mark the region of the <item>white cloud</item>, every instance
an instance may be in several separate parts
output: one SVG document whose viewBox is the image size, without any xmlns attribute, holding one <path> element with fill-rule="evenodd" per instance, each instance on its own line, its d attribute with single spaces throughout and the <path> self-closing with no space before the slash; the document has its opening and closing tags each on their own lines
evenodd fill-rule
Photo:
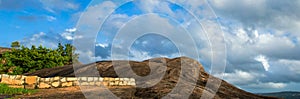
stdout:
<svg viewBox="0 0 300 99">
<path fill-rule="evenodd" d="M 295 74 L 300 74 L 300 60 L 290 60 L 282 59 L 278 61 L 280 65 L 281 64 L 285 66 L 289 68 L 288 69 L 292 72 L 297 73 Z"/>
<path fill-rule="evenodd" d="M 41 33 L 35 34 L 32 36 L 33 37 L 29 39 L 32 41 L 34 41 L 40 38 L 41 37 L 47 35 L 43 32 L 39 32 Z"/>
<path fill-rule="evenodd" d="M 67 40 L 71 40 L 83 38 L 83 36 L 81 35 L 74 35 L 74 31 L 75 33 L 77 29 L 75 28 L 69 28 L 71 29 L 66 29 L 65 32 L 64 32 L 60 34 L 63 38 Z"/>
<path fill-rule="evenodd" d="M 107 43 L 99 43 L 95 45 L 98 46 L 105 48 L 109 46 Z"/>
<path fill-rule="evenodd" d="M 77 4 L 73 2 L 62 0 L 40 0 L 40 1 L 43 5 L 45 10 L 50 11 L 48 12 L 56 13 L 56 11 L 60 11 L 73 10 L 77 10 L 79 8 L 79 4 Z"/>
<path fill-rule="evenodd" d="M 52 16 L 47 16 L 47 20 L 51 22 L 56 20 L 56 17 Z"/>
<path fill-rule="evenodd" d="M 256 61 L 257 61 L 261 62 L 263 66 L 266 71 L 269 71 L 270 66 L 267 58 L 263 55 L 260 55 L 254 58 Z"/>
<path fill-rule="evenodd" d="M 77 29 L 75 28 L 69 28 L 71 29 L 67 29 L 64 31 L 69 32 L 76 32 Z"/>
<path fill-rule="evenodd" d="M 263 83 L 251 84 L 246 87 L 248 87 L 260 89 L 262 88 L 265 89 L 281 89 L 286 87 L 287 85 L 288 84 L 282 83 L 268 82 L 267 83 Z"/>
<path fill-rule="evenodd" d="M 246 85 L 250 83 L 256 82 L 258 79 L 258 77 L 262 77 L 265 75 L 254 73 L 256 72 L 249 72 L 238 70 L 233 71 L 235 72 L 229 73 L 225 73 L 216 75 L 214 76 L 221 77 L 223 76 L 223 79 L 233 84 L 242 85 Z"/>
</svg>

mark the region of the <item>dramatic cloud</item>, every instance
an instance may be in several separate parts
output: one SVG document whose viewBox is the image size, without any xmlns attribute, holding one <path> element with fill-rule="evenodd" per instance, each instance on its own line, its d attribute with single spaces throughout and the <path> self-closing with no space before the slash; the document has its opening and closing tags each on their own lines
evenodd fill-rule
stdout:
<svg viewBox="0 0 300 99">
<path fill-rule="evenodd" d="M 256 57 L 255 56 L 255 60 L 259 61 L 260 62 L 261 62 L 264 67 L 265 70 L 268 71 L 269 71 L 270 64 L 269 66 L 268 60 L 265 56 L 261 55 L 260 55 Z"/>
<path fill-rule="evenodd" d="M 94 60 L 107 60 L 111 59 L 111 49 L 115 47 L 117 51 L 130 49 L 126 55 L 122 54 L 117 55 L 119 58 L 137 60 L 142 60 L 154 57 L 176 57 L 182 55 L 189 56 L 191 51 L 195 44 L 200 57 L 199 61 L 204 65 L 206 70 L 210 72 L 211 56 L 214 52 L 212 51 L 206 35 L 203 31 L 201 24 L 185 11 L 181 8 L 172 4 L 155 0 L 145 1 L 137 1 L 133 3 L 132 8 L 127 6 L 122 7 L 113 12 L 118 4 L 111 1 L 105 1 L 92 5 L 84 11 L 74 14 L 73 17 L 78 17 L 82 14 L 79 25 L 88 27 L 87 31 L 83 32 L 82 28 L 70 28 L 56 35 L 42 32 L 34 35 L 30 38 L 25 40 L 24 43 L 33 44 L 29 42 L 39 42 L 51 46 L 56 46 L 56 42 L 52 44 L 51 38 L 53 42 L 78 40 L 81 49 L 77 51 L 80 55 L 80 61 L 87 62 L 91 62 Z M 226 70 L 224 74 L 214 75 L 219 77 L 223 76 L 225 80 L 249 91 L 264 90 L 285 90 L 288 88 L 299 87 L 300 79 L 299 80 L 300 72 L 300 56 L 299 52 L 300 48 L 300 32 L 300 1 L 266 0 L 255 1 L 247 0 L 209 0 L 210 4 L 216 12 L 219 21 L 224 33 L 227 50 Z M 75 3 L 66 1 L 46 0 L 41 0 L 44 4 L 44 8 L 51 12 L 56 12 L 56 10 L 75 10 L 80 6 Z M 169 36 L 158 35 L 154 34 L 142 36 L 138 38 L 131 38 L 136 35 L 129 34 L 137 31 L 150 32 L 146 30 L 159 30 Z M 201 10 L 197 7 L 203 3 L 199 3 L 196 0 L 185 3 L 192 3 L 191 8 L 197 8 L 196 12 L 202 14 Z M 117 33 L 128 33 L 128 35 L 115 39 Z M 36 17 L 18 17 L 24 20 L 36 20 Z M 44 18 L 51 22 L 57 19 L 53 16 L 49 16 Z M 134 39 L 129 48 L 125 46 L 126 41 Z M 185 48 L 184 51 L 189 53 L 179 53 L 178 47 Z M 98 35 L 92 32 L 99 30 Z M 216 28 L 208 28 L 205 30 L 213 30 Z M 116 42 L 113 47 L 112 43 L 114 39 Z M 175 44 L 174 40 L 181 42 Z M 190 36 L 182 35 L 186 33 Z M 92 47 L 96 49 L 86 49 Z M 86 45 L 91 43 L 95 45 Z M 74 35 L 76 33 L 81 35 Z M 152 13 L 151 15 L 146 13 Z M 193 40 L 193 42 L 188 41 Z"/>
</svg>

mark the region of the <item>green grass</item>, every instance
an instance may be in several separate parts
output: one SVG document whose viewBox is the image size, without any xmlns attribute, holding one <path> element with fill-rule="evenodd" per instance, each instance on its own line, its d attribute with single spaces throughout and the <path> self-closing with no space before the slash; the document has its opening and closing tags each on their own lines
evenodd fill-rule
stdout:
<svg viewBox="0 0 300 99">
<path fill-rule="evenodd" d="M 26 94 L 30 94 L 36 92 L 36 90 L 25 89 L 21 88 L 12 88 L 5 84 L 0 84 L 0 95 L 15 95 Z"/>
</svg>

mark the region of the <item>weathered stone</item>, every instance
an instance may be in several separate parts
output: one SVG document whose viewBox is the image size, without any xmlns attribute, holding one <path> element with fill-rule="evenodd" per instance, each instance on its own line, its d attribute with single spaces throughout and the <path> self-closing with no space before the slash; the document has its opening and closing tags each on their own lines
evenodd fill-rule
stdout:
<svg viewBox="0 0 300 99">
<path fill-rule="evenodd" d="M 25 85 L 25 89 L 35 89 L 36 87 L 37 86 L 32 84 L 30 85 Z"/>
<path fill-rule="evenodd" d="M 127 78 L 123 78 L 125 82 L 126 81 L 129 81 L 131 79 Z"/>
<path fill-rule="evenodd" d="M 67 81 L 66 77 L 63 77 L 59 80 L 62 82 L 67 82 Z"/>
<path fill-rule="evenodd" d="M 102 80 L 105 81 L 109 81 L 109 78 L 106 77 Z"/>
<path fill-rule="evenodd" d="M 5 77 L 2 77 L 1 83 L 12 85 L 23 85 L 23 81 L 21 80 L 17 80 Z"/>
<path fill-rule="evenodd" d="M 85 77 L 80 77 L 80 81 L 87 81 L 87 78 Z"/>
<path fill-rule="evenodd" d="M 126 85 L 135 86 L 136 86 L 135 82 L 130 82 Z"/>
<path fill-rule="evenodd" d="M 109 78 L 109 81 L 114 81 L 114 78 Z"/>
<path fill-rule="evenodd" d="M 26 77 L 28 77 L 23 75 L 21 78 L 21 80 L 25 80 Z"/>
<path fill-rule="evenodd" d="M 63 84 L 62 82 L 62 87 L 69 87 L 73 86 L 73 82 L 64 82 Z"/>
<path fill-rule="evenodd" d="M 95 82 L 88 82 L 90 86 L 94 86 L 95 84 Z"/>
<path fill-rule="evenodd" d="M 60 77 L 55 77 L 54 76 L 53 81 L 59 81 L 60 79 Z"/>
<path fill-rule="evenodd" d="M 35 85 L 37 83 L 38 77 L 36 76 L 27 76 L 25 79 L 25 83 L 29 85 Z"/>
<path fill-rule="evenodd" d="M 22 85 L 8 85 L 9 87 L 14 88 L 24 88 L 24 86 Z"/>
<path fill-rule="evenodd" d="M 104 81 L 104 80 L 101 76 L 99 79 L 100 82 Z"/>
<path fill-rule="evenodd" d="M 39 82 L 45 82 L 45 78 L 40 78 Z"/>
<path fill-rule="evenodd" d="M 45 80 L 44 78 L 45 82 L 50 82 L 50 79 L 52 78 L 45 78 Z"/>
<path fill-rule="evenodd" d="M 88 82 L 93 82 L 93 77 L 88 77 Z"/>
<path fill-rule="evenodd" d="M 90 84 L 87 82 L 80 82 L 80 85 L 83 86 L 88 86 Z"/>
<path fill-rule="evenodd" d="M 5 74 L 2 74 L 2 77 L 6 77 L 9 78 L 9 75 Z"/>
<path fill-rule="evenodd" d="M 14 75 L 9 75 L 10 80 L 11 79 L 15 79 L 17 77 Z"/>
<path fill-rule="evenodd" d="M 99 77 L 93 77 L 93 80 L 94 82 L 99 81 Z"/>
<path fill-rule="evenodd" d="M 56 88 L 59 87 L 60 87 L 60 82 L 56 81 L 58 82 L 52 82 L 51 85 Z"/>
<path fill-rule="evenodd" d="M 97 86 L 101 86 L 102 84 L 102 82 L 95 82 L 96 87 Z"/>
<path fill-rule="evenodd" d="M 14 79 L 18 80 L 22 80 L 22 75 L 16 75 L 16 78 Z"/>
<path fill-rule="evenodd" d="M 107 82 L 102 82 L 102 85 L 107 86 L 109 86 L 109 83 Z"/>
<path fill-rule="evenodd" d="M 73 81 L 73 85 L 76 86 L 80 85 L 79 84 L 79 81 Z"/>
<path fill-rule="evenodd" d="M 121 78 L 116 78 L 113 80 L 119 81 L 120 79 Z"/>
<path fill-rule="evenodd" d="M 67 81 L 77 81 L 77 78 L 75 77 L 67 77 Z"/>
<path fill-rule="evenodd" d="M 51 85 L 47 84 L 43 82 L 41 82 L 40 84 L 39 82 L 38 88 L 44 89 L 47 88 L 51 88 Z"/>
<path fill-rule="evenodd" d="M 135 82 L 135 79 L 134 78 L 130 78 L 130 81 Z"/>
</svg>

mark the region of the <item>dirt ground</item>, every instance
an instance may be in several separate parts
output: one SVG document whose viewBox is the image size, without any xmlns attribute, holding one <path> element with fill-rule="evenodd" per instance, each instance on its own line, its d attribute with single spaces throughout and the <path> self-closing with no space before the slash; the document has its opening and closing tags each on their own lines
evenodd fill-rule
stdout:
<svg viewBox="0 0 300 99">
<path fill-rule="evenodd" d="M 92 87 L 94 86 L 82 88 L 84 87 L 75 86 L 75 87 L 58 88 L 48 89 L 38 89 L 38 92 L 35 93 L 30 95 L 17 95 L 12 98 L 32 99 L 84 99 L 89 96 L 91 96 L 93 96 L 88 98 L 96 98 L 107 97 L 108 94 L 105 94 L 105 90 L 107 89 L 99 88 L 94 88 Z M 131 90 L 136 88 L 128 87 L 109 87 L 111 88 L 107 88 L 116 95 L 119 96 L 121 96 L 121 98 L 130 98 L 134 94 L 134 90 Z M 85 95 L 82 93 L 81 88 L 84 89 L 85 89 Z M 84 96 L 86 95 L 88 95 L 88 96 Z M 103 94 L 98 94 L 101 93 Z"/>
</svg>

